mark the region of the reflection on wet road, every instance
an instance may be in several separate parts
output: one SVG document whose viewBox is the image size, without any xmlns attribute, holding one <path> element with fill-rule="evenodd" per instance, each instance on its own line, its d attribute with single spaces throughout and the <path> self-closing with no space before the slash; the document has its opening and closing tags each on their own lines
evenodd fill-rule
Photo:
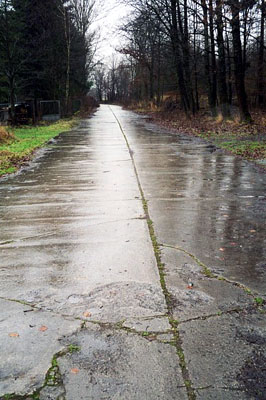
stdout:
<svg viewBox="0 0 266 400">
<path fill-rule="evenodd" d="M 39 301 L 45 297 L 53 297 L 60 301 L 75 293 L 86 293 L 99 286 L 117 281 L 158 282 L 158 274 L 147 232 L 146 222 L 143 218 L 143 210 L 135 175 L 125 141 L 111 112 L 108 108 L 98 112 L 92 119 L 85 121 L 75 130 L 59 137 L 56 144 L 49 147 L 47 151 L 33 163 L 31 168 L 14 177 L 10 177 L 0 183 L 0 229 L 1 275 L 0 292 L 2 296 L 9 296 L 11 292 L 17 297 L 32 301 Z M 131 267 L 134 259 L 134 268 Z"/>
<path fill-rule="evenodd" d="M 266 205 L 266 175 L 259 171 L 251 164 L 236 157 L 225 154 L 200 140 L 183 135 L 172 135 L 147 122 L 134 114 L 117 109 L 116 111 L 130 143 L 146 198 L 149 202 L 149 208 L 159 242 L 180 247 L 194 255 L 212 270 L 262 293 L 266 293 L 266 242 L 265 227 Z"/>
<path fill-rule="evenodd" d="M 134 219 L 143 214 L 133 170 L 125 167 L 132 163 L 115 120 L 111 115 L 107 132 L 102 131 L 107 108 L 103 108 L 90 121 L 84 121 L 76 131 L 60 137 L 57 144 L 49 148 L 42 157 L 35 161 L 31 168 L 16 176 L 2 181 L 0 186 L 1 204 L 0 212 L 1 222 L 1 281 L 4 289 L 7 282 L 14 289 L 16 285 L 43 280 L 49 287 L 64 288 L 73 278 L 73 273 L 78 274 L 79 285 L 87 288 L 88 273 L 95 286 L 101 283 L 102 273 L 92 277 L 87 268 L 88 258 L 96 258 L 98 264 L 105 264 L 106 254 L 97 254 L 97 241 L 108 243 L 104 251 L 112 258 L 111 242 L 132 235 L 133 220 L 128 233 L 124 223 L 118 228 L 113 229 L 112 221 L 123 220 L 129 216 Z M 141 117 L 113 106 L 113 110 L 121 122 L 133 151 L 138 173 L 155 227 L 159 242 L 180 247 L 196 256 L 212 270 L 260 292 L 265 292 L 265 242 L 266 176 L 249 163 L 217 151 L 203 142 L 186 136 L 170 134 L 148 123 Z M 92 225 L 98 228 L 91 238 L 90 231 Z M 121 251 L 129 256 L 122 260 L 122 265 L 126 263 L 131 254 Z M 88 237 L 91 248 L 88 255 Z M 101 222 L 107 224 L 102 230 Z"/>
</svg>

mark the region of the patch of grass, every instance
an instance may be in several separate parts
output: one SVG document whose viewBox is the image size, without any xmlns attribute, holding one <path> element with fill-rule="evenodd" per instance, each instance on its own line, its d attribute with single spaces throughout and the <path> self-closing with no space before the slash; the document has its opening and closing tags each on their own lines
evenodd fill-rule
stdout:
<svg viewBox="0 0 266 400">
<path fill-rule="evenodd" d="M 233 154 L 241 156 L 247 159 L 265 159 L 266 157 L 266 144 L 261 142 L 255 141 L 247 141 L 243 142 L 235 141 L 229 141 L 227 142 L 222 142 L 220 143 L 220 147 L 221 147 L 233 153 Z"/>
<path fill-rule="evenodd" d="M 55 123 L 48 125 L 29 127 L 23 127 L 11 129 L 9 127 L 8 131 L 10 134 L 10 140 L 6 142 L 2 142 L 0 145 L 0 176 L 14 172 L 21 166 L 30 160 L 35 150 L 43 146 L 51 139 L 63 132 L 71 129 L 77 120 L 73 118 L 74 119 L 62 120 Z"/>
</svg>

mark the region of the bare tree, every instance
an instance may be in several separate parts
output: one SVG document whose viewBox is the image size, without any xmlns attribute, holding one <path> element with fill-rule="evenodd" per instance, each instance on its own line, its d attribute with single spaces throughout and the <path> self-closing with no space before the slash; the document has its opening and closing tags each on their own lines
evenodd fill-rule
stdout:
<svg viewBox="0 0 266 400">
<path fill-rule="evenodd" d="M 241 4 L 239 0 L 229 0 L 229 3 L 231 11 L 231 15 L 232 37 L 233 41 L 234 61 L 234 70 L 236 90 L 238 101 L 241 121 L 251 122 L 251 116 L 249 111 L 246 92 L 245 85 L 245 66 L 243 58 L 243 53 L 241 39 L 240 18 Z"/>
</svg>

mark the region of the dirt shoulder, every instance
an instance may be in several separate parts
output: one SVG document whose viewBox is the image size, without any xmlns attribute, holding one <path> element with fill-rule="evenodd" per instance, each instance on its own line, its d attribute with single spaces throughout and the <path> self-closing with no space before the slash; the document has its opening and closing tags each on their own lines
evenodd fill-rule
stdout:
<svg viewBox="0 0 266 400">
<path fill-rule="evenodd" d="M 147 115 L 151 121 L 172 131 L 178 133 L 183 133 L 200 137 L 211 142 L 216 146 L 221 148 L 233 154 L 254 162 L 262 167 L 266 168 L 266 117 L 265 113 L 257 112 L 252 115 L 254 123 L 250 124 L 241 124 L 235 120 L 221 121 L 219 118 L 215 119 L 203 113 L 200 113 L 188 120 L 184 114 L 179 111 L 166 112 L 164 111 L 152 111 L 135 109 L 134 111 L 138 113 Z"/>
</svg>

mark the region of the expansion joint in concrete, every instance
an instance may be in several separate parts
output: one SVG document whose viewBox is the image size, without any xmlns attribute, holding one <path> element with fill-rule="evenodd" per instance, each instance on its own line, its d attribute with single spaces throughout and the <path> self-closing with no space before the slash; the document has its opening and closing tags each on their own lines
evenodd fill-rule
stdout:
<svg viewBox="0 0 266 400">
<path fill-rule="evenodd" d="M 182 346 L 182 341 L 179 334 L 178 327 L 178 322 L 173 318 L 172 299 L 171 295 L 167 287 L 165 280 L 165 267 L 161 260 L 161 253 L 160 246 L 157 240 L 152 220 L 149 213 L 148 203 L 143 190 L 140 180 L 135 161 L 134 157 L 134 153 L 130 146 L 128 139 L 119 120 L 113 111 L 111 107 L 110 108 L 112 113 L 118 124 L 122 134 L 125 140 L 129 153 L 131 157 L 132 163 L 136 178 L 142 202 L 144 211 L 146 218 L 151 241 L 153 246 L 154 253 L 157 264 L 160 280 L 161 287 L 164 295 L 167 306 L 168 311 L 167 313 L 169 322 L 172 327 L 172 330 L 174 338 L 172 342 L 176 349 L 179 359 L 179 363 L 181 370 L 188 397 L 189 400 L 195 400 L 196 396 L 195 392 L 192 386 L 192 384 L 186 364 L 184 352 Z"/>
</svg>

